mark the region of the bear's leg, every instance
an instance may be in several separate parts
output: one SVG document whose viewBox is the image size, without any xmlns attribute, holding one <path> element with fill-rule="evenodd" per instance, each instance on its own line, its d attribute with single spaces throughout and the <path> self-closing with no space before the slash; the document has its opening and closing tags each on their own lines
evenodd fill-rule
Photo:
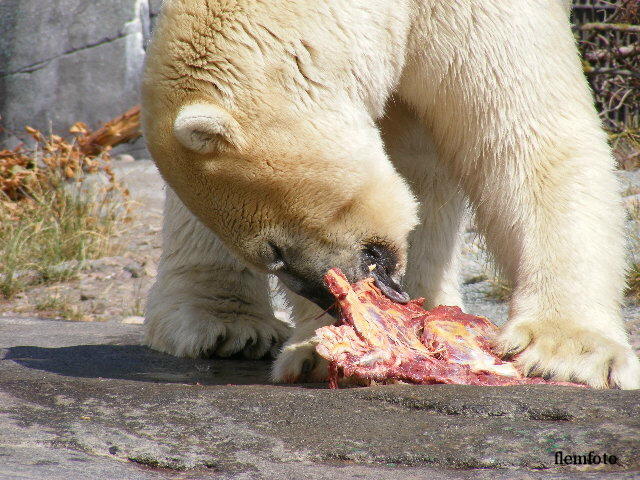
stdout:
<svg viewBox="0 0 640 480">
<path fill-rule="evenodd" d="M 388 103 L 385 115 L 379 122 L 385 147 L 399 173 L 409 182 L 412 190 L 420 202 L 420 223 L 410 235 L 408 257 L 404 285 L 412 298 L 425 297 L 425 308 L 432 308 L 441 305 L 457 305 L 463 307 L 460 290 L 459 265 L 461 242 L 461 230 L 466 222 L 465 207 L 466 201 L 458 185 L 438 160 L 435 145 L 423 122 L 398 98 L 392 98 Z"/>
<path fill-rule="evenodd" d="M 320 308 L 308 300 L 298 295 L 288 292 L 287 296 L 292 306 L 293 317 L 296 324 L 293 334 L 285 344 L 275 361 L 272 370 L 272 379 L 276 382 L 284 382 L 291 383 L 300 381 L 319 382 L 326 380 L 328 376 L 328 362 L 318 355 L 315 350 L 316 342 L 314 338 L 316 329 L 334 323 L 335 319 L 328 314 L 324 314 Z"/>
<path fill-rule="evenodd" d="M 153 348 L 173 355 L 194 357 L 212 355 L 225 356 L 240 353 L 249 358 L 260 358 L 285 341 L 290 333 L 290 326 L 275 318 L 271 305 L 266 275 L 253 272 L 233 257 L 212 232 L 191 214 L 171 189 L 167 188 L 165 206 L 163 230 L 163 250 L 155 283 L 149 295 L 146 309 L 145 332 L 145 343 Z"/>
<path fill-rule="evenodd" d="M 514 285 L 508 322 L 498 339 L 500 352 L 516 361 L 527 374 L 545 376 L 558 380 L 577 380 L 598 388 L 613 387 L 640 388 L 640 363 L 628 342 L 620 309 L 624 284 L 624 216 L 612 157 L 598 119 L 563 5 L 555 1 L 531 2 L 523 0 L 496 2 L 420 2 L 409 58 L 400 87 L 400 94 L 425 120 L 445 166 L 457 178 L 475 210 L 477 223 L 498 263 Z"/>
<path fill-rule="evenodd" d="M 621 315 L 621 294 L 624 284 L 623 216 L 616 180 L 605 148 L 599 155 L 595 145 L 592 151 L 564 157 L 555 165 L 541 159 L 530 159 L 538 165 L 519 177 L 515 171 L 509 174 L 498 169 L 492 174 L 474 178 L 472 189 L 478 226 L 486 237 L 488 246 L 514 286 L 510 309 L 510 318 L 498 340 L 498 351 L 506 358 L 513 357 L 524 373 L 564 381 L 580 381 L 597 388 L 616 387 L 631 389 L 640 387 L 640 364 L 628 341 Z M 556 151 L 551 156 L 564 154 Z"/>
<path fill-rule="evenodd" d="M 498 349 L 506 357 L 513 357 L 525 373 L 560 380 L 576 380 L 597 388 L 618 387 L 627 389 L 640 388 L 640 364 L 628 341 L 621 315 L 621 294 L 624 284 L 624 232 L 622 226 L 623 216 L 616 179 L 610 166 L 598 159 L 597 147 L 592 153 L 563 159 L 562 165 L 552 166 L 533 172 L 518 185 L 508 184 L 495 177 L 487 179 L 484 189 L 494 188 L 495 200 L 478 207 L 478 223 L 485 232 L 488 244 L 512 281 L 514 289 L 510 307 L 510 319 L 499 337 Z M 602 160 L 608 156 L 603 151 Z"/>
</svg>

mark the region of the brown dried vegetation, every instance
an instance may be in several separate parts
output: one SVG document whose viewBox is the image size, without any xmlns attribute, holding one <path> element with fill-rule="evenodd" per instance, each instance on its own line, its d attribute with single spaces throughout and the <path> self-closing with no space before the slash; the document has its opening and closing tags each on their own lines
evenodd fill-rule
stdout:
<svg viewBox="0 0 640 480">
<path fill-rule="evenodd" d="M 93 135 L 83 123 L 77 123 L 70 130 L 72 137 L 68 140 L 56 135 L 46 135 L 30 127 L 25 128 L 32 140 L 32 145 L 19 144 L 16 148 L 0 150 L 0 294 L 9 297 L 30 284 L 67 279 L 75 274 L 85 260 L 110 254 L 110 239 L 118 223 L 126 219 L 128 214 L 128 192 L 116 179 L 111 168 L 109 154 L 110 144 L 101 149 L 86 141 Z M 97 174 L 103 180 L 85 183 L 88 174 Z"/>
</svg>

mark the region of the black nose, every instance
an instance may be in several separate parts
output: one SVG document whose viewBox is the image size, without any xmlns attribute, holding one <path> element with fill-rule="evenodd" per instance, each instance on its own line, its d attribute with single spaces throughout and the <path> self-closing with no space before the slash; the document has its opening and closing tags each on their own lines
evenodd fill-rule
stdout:
<svg viewBox="0 0 640 480">
<path fill-rule="evenodd" d="M 406 303 L 410 300 L 409 296 L 397 282 L 392 277 L 396 271 L 398 262 L 398 256 L 392 249 L 385 245 L 377 242 L 366 244 L 363 249 L 361 256 L 363 267 L 366 273 L 370 271 L 370 275 L 374 278 L 376 286 L 390 299 L 400 303 Z"/>
</svg>

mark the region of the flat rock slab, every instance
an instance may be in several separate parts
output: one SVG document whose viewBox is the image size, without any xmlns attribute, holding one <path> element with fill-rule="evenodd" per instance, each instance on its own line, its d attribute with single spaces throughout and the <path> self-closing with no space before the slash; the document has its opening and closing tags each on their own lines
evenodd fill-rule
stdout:
<svg viewBox="0 0 640 480">
<path fill-rule="evenodd" d="M 141 326 L 115 323 L 77 323 L 38 319 L 0 318 L 0 478 L 95 479 L 218 478 L 403 479 L 636 478 L 640 469 L 640 391 L 604 391 L 545 386 L 508 387 L 420 386 L 401 385 L 329 390 L 323 385 L 275 386 L 268 381 L 269 362 L 234 359 L 191 360 L 174 358 L 140 346 Z M 616 455 L 616 465 L 558 466 L 553 462 L 556 451 L 572 454 Z"/>
</svg>

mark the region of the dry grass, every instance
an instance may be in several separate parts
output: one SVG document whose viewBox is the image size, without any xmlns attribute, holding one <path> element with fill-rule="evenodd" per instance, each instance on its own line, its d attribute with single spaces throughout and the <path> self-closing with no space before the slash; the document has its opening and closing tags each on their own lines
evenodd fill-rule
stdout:
<svg viewBox="0 0 640 480">
<path fill-rule="evenodd" d="M 627 206 L 627 212 L 630 218 L 634 223 L 634 227 L 629 239 L 629 245 L 631 258 L 630 265 L 627 271 L 627 284 L 625 292 L 625 295 L 635 301 L 640 301 L 640 262 L 638 259 L 638 254 L 640 251 L 640 237 L 637 226 L 640 225 L 640 205 L 634 203 L 634 204 Z"/>
<path fill-rule="evenodd" d="M 119 222 L 126 218 L 128 192 L 119 185 L 110 169 L 108 153 L 86 155 L 78 145 L 77 138 L 88 133 L 82 124 L 76 124 L 71 131 L 77 136 L 69 142 L 56 135 L 45 136 L 36 130 L 27 128 L 35 143 L 32 147 L 20 146 L 12 150 L 0 151 L 0 293 L 8 298 L 32 284 L 65 280 L 73 277 L 84 261 L 111 254 L 111 238 Z M 102 173 L 106 180 L 101 187 L 86 187 L 84 183 L 89 173 Z"/>
<path fill-rule="evenodd" d="M 128 313 L 130 316 L 143 317 L 145 313 L 145 308 L 146 296 L 142 290 L 142 281 L 137 281 L 134 287 L 133 300 Z"/>
<path fill-rule="evenodd" d="M 44 314 L 50 314 L 71 321 L 90 321 L 91 317 L 84 314 L 77 304 L 65 297 L 61 296 L 50 296 L 36 303 L 35 310 Z"/>
<path fill-rule="evenodd" d="M 634 170 L 640 167 L 640 129 L 631 129 L 629 128 L 617 133 L 610 133 L 609 138 L 613 151 L 615 157 L 618 163 L 619 168 L 626 170 Z"/>
<path fill-rule="evenodd" d="M 511 296 L 513 289 L 512 285 L 502 276 L 498 274 L 495 274 L 487 278 L 490 286 L 486 296 L 494 300 L 502 302 L 507 301 L 511 298 Z"/>
<path fill-rule="evenodd" d="M 640 266 L 637 262 L 633 262 L 627 272 L 627 285 L 625 293 L 627 297 L 633 298 L 636 302 L 640 300 Z"/>
</svg>

